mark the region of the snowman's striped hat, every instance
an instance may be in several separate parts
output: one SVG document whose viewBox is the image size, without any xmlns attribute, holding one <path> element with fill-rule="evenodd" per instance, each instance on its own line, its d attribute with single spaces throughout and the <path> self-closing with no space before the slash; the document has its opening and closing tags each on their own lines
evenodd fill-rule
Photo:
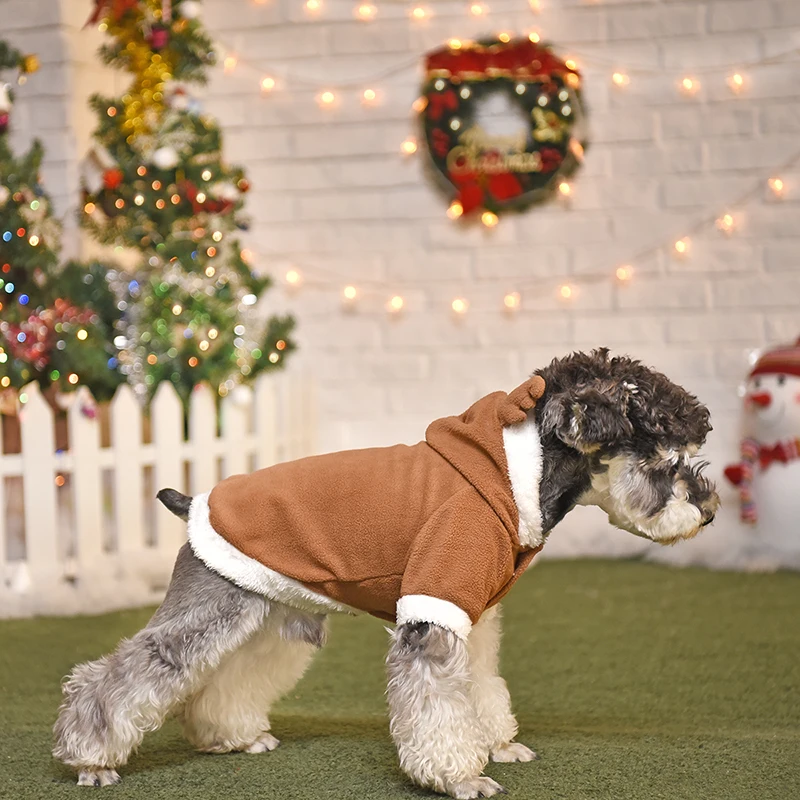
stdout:
<svg viewBox="0 0 800 800">
<path fill-rule="evenodd" d="M 751 373 L 751 377 L 767 374 L 788 374 L 800 377 L 800 338 L 792 345 L 781 346 L 767 351 L 760 356 Z"/>
</svg>

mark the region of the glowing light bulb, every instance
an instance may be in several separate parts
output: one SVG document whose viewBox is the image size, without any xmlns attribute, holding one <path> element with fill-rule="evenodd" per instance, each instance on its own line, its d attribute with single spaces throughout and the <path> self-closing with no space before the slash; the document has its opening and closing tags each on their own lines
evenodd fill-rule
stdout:
<svg viewBox="0 0 800 800">
<path fill-rule="evenodd" d="M 350 301 L 354 300 L 357 296 L 357 292 L 356 287 L 349 285 L 343 289 L 343 295 L 346 300 Z"/>
<path fill-rule="evenodd" d="M 374 19 L 377 13 L 377 7 L 368 3 L 361 3 L 356 9 L 356 15 L 359 19 L 367 21 Z"/>
<path fill-rule="evenodd" d="M 32 246 L 36 246 L 40 243 L 40 238 L 36 235 L 32 235 L 29 239 L 29 244 Z"/>
<path fill-rule="evenodd" d="M 224 59 L 223 64 L 225 74 L 232 74 L 236 68 L 238 61 L 237 57 L 234 55 L 229 55 Z"/>
<path fill-rule="evenodd" d="M 739 93 L 744 87 L 744 78 L 741 74 L 737 72 L 728 77 L 727 81 L 728 85 L 734 93 Z"/>
<path fill-rule="evenodd" d="M 521 305 L 521 296 L 519 292 L 510 292 L 505 295 L 504 300 L 504 305 L 507 310 L 514 311 L 518 310 Z"/>
<path fill-rule="evenodd" d="M 79 381 L 79 377 L 78 375 L 74 373 L 70 373 L 68 377 L 68 382 L 73 385 L 77 384 Z"/>
<path fill-rule="evenodd" d="M 470 13 L 474 16 L 481 16 L 485 14 L 486 8 L 480 3 L 473 3 L 470 7 Z"/>
<path fill-rule="evenodd" d="M 450 205 L 446 213 L 449 219 L 454 220 L 460 218 L 463 214 L 463 206 L 459 201 L 455 200 Z"/>
<path fill-rule="evenodd" d="M 412 137 L 408 137 L 401 145 L 401 151 L 406 155 L 412 155 L 417 151 L 418 147 L 416 140 Z"/>
<path fill-rule="evenodd" d="M 616 87 L 623 87 L 628 85 L 629 81 L 629 77 L 627 74 L 620 72 L 614 72 L 612 75 L 612 81 Z"/>
<path fill-rule="evenodd" d="M 335 102 L 336 98 L 335 94 L 331 91 L 327 90 L 318 95 L 318 103 L 322 106 L 331 106 Z"/>
<path fill-rule="evenodd" d="M 558 187 L 560 192 L 563 196 L 567 197 L 571 195 L 571 185 L 566 181 L 561 181 Z"/>
<path fill-rule="evenodd" d="M 541 39 L 540 34 L 535 31 L 531 31 L 528 36 L 529 40 L 533 43 L 539 43 Z"/>
<path fill-rule="evenodd" d="M 138 206 L 139 206 L 143 205 L 144 201 L 144 196 L 140 194 L 136 194 L 134 198 L 134 203 Z"/>
<path fill-rule="evenodd" d="M 85 204 L 84 208 L 84 212 L 87 214 L 92 214 L 96 209 L 95 203 L 89 202 Z"/>
<path fill-rule="evenodd" d="M 775 177 L 768 179 L 768 185 L 774 194 L 779 197 L 783 195 L 785 187 L 784 181 L 781 178 Z"/>
<path fill-rule="evenodd" d="M 565 65 L 568 69 L 573 71 L 577 69 L 577 64 L 575 60 L 573 59 L 567 59 L 564 63 L 565 63 Z"/>
<path fill-rule="evenodd" d="M 180 315 L 183 309 L 181 305 L 177 303 L 172 306 L 171 312 L 172 310 L 173 315 L 177 316 Z"/>
<path fill-rule="evenodd" d="M 633 273 L 632 267 L 629 265 L 624 265 L 617 268 L 615 273 L 617 278 L 621 282 L 626 282 L 631 280 Z"/>
<path fill-rule="evenodd" d="M 262 79 L 260 84 L 262 92 L 267 93 L 271 92 L 275 88 L 276 84 L 275 79 L 270 76 L 266 76 Z"/>
<path fill-rule="evenodd" d="M 456 50 L 461 49 L 462 45 L 461 39 L 453 38 L 448 41 L 448 46 L 452 49 Z"/>
<path fill-rule="evenodd" d="M 305 7 L 306 13 L 313 15 L 316 15 L 321 10 L 322 6 L 322 0 L 306 0 Z"/>
<path fill-rule="evenodd" d="M 393 313 L 396 313 L 402 310 L 404 306 L 404 300 L 402 296 L 396 295 L 389 300 L 387 307 L 389 311 Z"/>
<path fill-rule="evenodd" d="M 287 283 L 294 286 L 298 285 L 301 281 L 301 277 L 300 273 L 296 270 L 292 269 L 287 272 L 285 278 Z"/>
<path fill-rule="evenodd" d="M 541 10 L 540 0 L 528 0 L 531 10 L 537 13 Z"/>
<path fill-rule="evenodd" d="M 564 299 L 571 299 L 573 295 L 573 290 L 571 286 L 565 284 L 560 287 L 559 292 L 560 296 Z"/>
<path fill-rule="evenodd" d="M 84 329 L 80 329 L 76 334 L 77 338 L 82 341 L 86 340 L 88 338 L 88 334 L 86 330 Z"/>
<path fill-rule="evenodd" d="M 377 94 L 375 90 L 368 88 L 363 91 L 362 96 L 362 103 L 366 105 L 370 105 L 374 104 L 377 98 Z"/>
<path fill-rule="evenodd" d="M 481 220 L 484 226 L 488 228 L 493 228 L 498 224 L 499 220 L 498 216 L 494 213 L 490 211 L 484 211 L 481 216 Z"/>
<path fill-rule="evenodd" d="M 716 225 L 718 229 L 725 233 L 731 233 L 735 227 L 735 219 L 731 214 L 727 213 L 716 220 Z"/>
<path fill-rule="evenodd" d="M 498 34 L 498 38 L 501 42 L 506 43 L 510 42 L 511 36 L 506 32 L 502 32 Z"/>
<path fill-rule="evenodd" d="M 417 113 L 421 113 L 423 111 L 427 108 L 428 102 L 427 97 L 421 96 L 414 101 L 412 105 L 412 110 Z"/>
<path fill-rule="evenodd" d="M 428 15 L 428 11 L 424 7 L 420 6 L 415 6 L 411 11 L 411 17 L 414 19 L 419 21 L 425 19 Z"/>
<path fill-rule="evenodd" d="M 469 305 L 468 301 L 466 299 L 458 297 L 452 301 L 451 306 L 454 312 L 461 315 L 466 313 L 468 309 Z"/>
<path fill-rule="evenodd" d="M 688 95 L 692 95 L 696 93 L 700 88 L 700 84 L 698 80 L 687 76 L 683 78 L 680 85 L 683 92 Z"/>
<path fill-rule="evenodd" d="M 674 247 L 675 252 L 680 255 L 684 255 L 688 252 L 689 246 L 689 241 L 688 237 L 685 237 L 675 242 Z"/>
</svg>

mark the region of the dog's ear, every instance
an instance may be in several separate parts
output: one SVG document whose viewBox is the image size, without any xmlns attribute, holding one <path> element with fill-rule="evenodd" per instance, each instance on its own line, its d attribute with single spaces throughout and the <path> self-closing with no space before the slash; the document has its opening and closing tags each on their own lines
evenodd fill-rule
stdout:
<svg viewBox="0 0 800 800">
<path fill-rule="evenodd" d="M 604 446 L 615 444 L 633 434 L 633 426 L 627 415 L 628 399 L 635 388 L 626 384 L 614 384 L 588 387 L 561 392 L 545 399 L 540 424 L 543 433 L 552 432 L 567 445 L 584 453 L 590 453 Z"/>
</svg>

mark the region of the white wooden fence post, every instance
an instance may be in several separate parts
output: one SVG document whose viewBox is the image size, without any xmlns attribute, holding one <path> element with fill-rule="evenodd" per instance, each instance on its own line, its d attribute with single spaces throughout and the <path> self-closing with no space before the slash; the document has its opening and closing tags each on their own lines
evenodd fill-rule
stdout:
<svg viewBox="0 0 800 800">
<path fill-rule="evenodd" d="M 191 395 L 189 413 L 189 441 L 191 449 L 191 490 L 192 495 L 210 491 L 216 483 L 216 412 L 215 399 L 211 388 L 204 383 L 195 387 Z"/>
<path fill-rule="evenodd" d="M 254 388 L 255 440 L 256 468 L 261 469 L 276 463 L 277 457 L 278 424 L 277 413 L 276 389 L 274 379 L 264 374 L 257 381 Z"/>
<path fill-rule="evenodd" d="M 104 556 L 103 542 L 102 491 L 100 476 L 100 462 L 99 419 L 88 417 L 81 409 L 94 406 L 94 401 L 87 387 L 81 387 L 68 412 L 69 439 L 72 458 L 72 476 L 77 544 L 77 560 L 81 577 L 87 572 L 102 569 L 100 562 Z"/>
<path fill-rule="evenodd" d="M 222 433 L 224 452 L 224 477 L 247 472 L 248 468 L 247 452 L 243 445 L 247 432 L 247 419 L 248 409 L 242 404 L 243 392 L 252 392 L 248 388 L 240 387 L 236 394 L 230 393 L 222 399 Z"/>
<path fill-rule="evenodd" d="M 111 406 L 111 438 L 114 457 L 114 504 L 117 538 L 117 550 L 119 554 L 138 554 L 142 552 L 145 539 L 143 505 L 142 444 L 142 409 L 136 399 L 130 386 L 126 384 L 119 387 Z"/>
<path fill-rule="evenodd" d="M 166 488 L 182 489 L 182 466 L 183 412 L 181 402 L 174 388 L 170 383 L 164 382 L 158 388 L 151 407 L 153 442 L 155 457 L 155 491 Z M 157 545 L 163 552 L 174 555 L 185 541 L 185 523 L 159 506 L 156 513 Z M 154 498 L 145 498 L 145 502 L 156 502 Z"/>
<path fill-rule="evenodd" d="M 37 384 L 29 384 L 22 391 L 29 398 L 20 413 L 26 554 L 33 591 L 46 591 L 64 572 L 59 568 L 60 560 L 57 527 L 55 477 L 55 450 L 53 413 L 41 394 Z"/>
</svg>

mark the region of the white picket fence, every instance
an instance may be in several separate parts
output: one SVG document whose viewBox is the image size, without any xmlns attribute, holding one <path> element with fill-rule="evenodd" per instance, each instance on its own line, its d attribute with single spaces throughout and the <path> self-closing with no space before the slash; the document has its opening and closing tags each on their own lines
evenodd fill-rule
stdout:
<svg viewBox="0 0 800 800">
<path fill-rule="evenodd" d="M 313 388 L 307 379 L 287 374 L 262 377 L 252 389 L 239 388 L 222 400 L 219 422 L 213 393 L 207 386 L 197 386 L 191 397 L 186 440 L 182 405 L 171 384 L 162 384 L 153 400 L 149 420 L 128 386 L 120 387 L 109 407 L 110 446 L 101 446 L 100 418 L 85 413 L 94 403 L 87 389 L 80 389 L 67 412 L 69 450 L 55 452 L 54 414 L 35 384 L 26 388 L 27 400 L 20 415 L 22 453 L 0 456 L 0 617 L 97 612 L 113 608 L 130 607 L 158 600 L 166 587 L 177 550 L 185 541 L 185 524 L 162 507 L 154 497 L 159 488 L 172 487 L 191 495 L 208 490 L 222 478 L 311 454 L 315 443 L 315 404 Z M 142 439 L 148 429 L 151 441 Z"/>
</svg>

